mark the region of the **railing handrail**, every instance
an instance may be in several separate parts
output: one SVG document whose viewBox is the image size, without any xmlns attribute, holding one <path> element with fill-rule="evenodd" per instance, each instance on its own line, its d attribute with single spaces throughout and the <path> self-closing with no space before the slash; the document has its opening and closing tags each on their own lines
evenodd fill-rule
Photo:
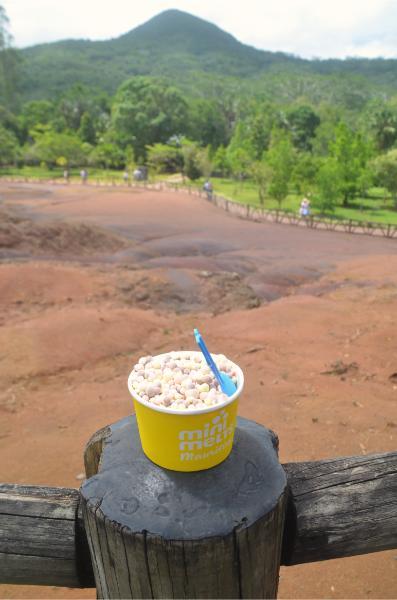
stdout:
<svg viewBox="0 0 397 600">
<path fill-rule="evenodd" d="M 397 451 L 379 454 L 338 458 L 312 462 L 290 463 L 283 465 L 288 480 L 289 494 L 281 564 L 293 565 L 397 548 Z M 65 586 L 77 588 L 95 586 L 84 526 L 80 511 L 80 495 L 77 489 L 43 487 L 12 484 L 0 484 L 0 583 L 11 583 Z"/>
<path fill-rule="evenodd" d="M 301 217 L 292 211 L 279 209 L 267 209 L 248 204 L 244 204 L 219 194 L 213 194 L 210 201 L 218 207 L 234 214 L 241 218 L 256 221 L 269 221 L 275 223 L 307 227 L 313 229 L 355 234 L 377 236 L 389 238 L 397 238 L 397 225 L 356 219 L 342 219 L 332 216 L 311 215 L 307 217 Z M 109 180 L 101 180 L 97 178 L 93 178 L 85 183 L 71 182 L 67 183 L 61 178 L 48 179 L 32 178 L 20 178 L 0 176 L 0 181 L 23 183 L 39 183 L 90 186 L 107 186 L 123 188 L 151 189 L 160 191 L 164 188 L 175 191 L 181 191 L 207 198 L 207 193 L 196 186 L 189 186 L 175 182 L 161 181 L 155 183 L 132 181 L 127 184 L 123 182 L 117 182 L 113 179 Z"/>
</svg>

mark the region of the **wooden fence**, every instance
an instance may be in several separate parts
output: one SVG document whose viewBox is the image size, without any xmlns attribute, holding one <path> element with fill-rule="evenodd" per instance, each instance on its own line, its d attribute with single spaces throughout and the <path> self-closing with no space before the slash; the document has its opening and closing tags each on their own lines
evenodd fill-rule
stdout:
<svg viewBox="0 0 397 600">
<path fill-rule="evenodd" d="M 308 217 L 301 217 L 296 213 L 279 210 L 268 210 L 230 200 L 219 194 L 212 194 L 210 201 L 216 206 L 240 218 L 251 220 L 257 222 L 267 222 L 302 227 L 324 231 L 331 231 L 354 234 L 377 236 L 388 238 L 397 238 L 397 225 L 350 219 L 341 219 L 312 215 Z M 161 182 L 155 183 L 133 181 L 128 184 L 119 182 L 114 179 L 109 181 L 96 179 L 80 185 L 92 185 L 100 187 L 108 186 L 131 189 L 142 189 L 178 191 L 207 198 L 207 193 L 197 187 L 176 183 Z M 64 180 L 60 179 L 15 178 L 1 177 L 1 181 L 28 183 L 65 184 Z"/>
<path fill-rule="evenodd" d="M 8 484 L 0 485 L 0 583 L 63 586 L 74 588 L 96 587 L 99 598 L 274 598 L 277 594 L 279 565 L 293 565 L 397 548 L 397 452 L 280 465 L 278 461 L 278 442 L 274 433 L 251 421 L 239 418 L 233 449 L 228 459 L 215 468 L 200 472 L 178 473 L 159 468 L 142 454 L 135 417 L 129 417 L 96 433 L 88 443 L 85 454 L 86 480 L 80 490 Z"/>
</svg>

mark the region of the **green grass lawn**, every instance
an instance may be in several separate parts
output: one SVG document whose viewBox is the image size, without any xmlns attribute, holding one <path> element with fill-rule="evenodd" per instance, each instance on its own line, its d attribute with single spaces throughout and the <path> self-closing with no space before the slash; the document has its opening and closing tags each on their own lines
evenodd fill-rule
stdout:
<svg viewBox="0 0 397 600">
<path fill-rule="evenodd" d="M 12 167 L 2 168 L 0 172 L 0 176 L 7 176 L 38 179 L 63 179 L 64 168 L 57 168 L 49 169 L 45 167 L 33 167 L 25 166 L 21 168 Z M 88 175 L 88 179 L 94 180 L 123 182 L 123 171 L 117 170 L 108 170 L 93 168 L 87 168 Z M 81 169 L 69 169 L 70 177 L 70 181 L 80 181 L 80 173 Z"/>
<path fill-rule="evenodd" d="M 374 188 L 369 191 L 369 198 L 356 198 L 350 207 L 336 206 L 334 214 L 326 215 L 339 219 L 349 219 L 378 222 L 388 224 L 397 224 L 397 210 L 393 210 L 393 203 L 391 197 L 384 198 L 384 190 L 378 188 Z M 232 200 L 260 208 L 260 204 L 256 185 L 251 181 L 245 181 L 242 185 L 228 179 L 212 178 L 212 182 L 214 187 L 214 192 Z M 281 203 L 281 210 L 298 213 L 302 195 L 291 194 Z M 268 210 L 274 210 L 280 208 L 276 200 L 267 197 L 264 204 L 264 208 Z M 312 204 L 312 215 L 320 214 L 320 210 L 316 208 L 315 203 Z M 198 185 L 202 185 L 202 180 Z"/>
<path fill-rule="evenodd" d="M 379 188 L 374 188 L 369 191 L 369 198 L 356 198 L 349 207 L 337 206 L 333 214 L 327 215 L 339 219 L 350 219 L 364 221 L 370 221 L 397 225 L 397 210 L 393 210 L 393 205 L 391 197 L 385 194 L 385 191 Z M 230 179 L 218 178 L 211 178 L 215 193 L 243 204 L 248 204 L 255 207 L 260 207 L 257 188 L 254 182 L 249 180 L 245 181 L 241 184 Z M 51 170 L 44 167 L 31 167 L 25 166 L 21 168 L 9 167 L 0 169 L 0 176 L 7 176 L 43 179 L 63 179 L 63 168 L 55 168 Z M 88 181 L 97 181 L 123 183 L 123 171 L 88 168 Z M 303 195 L 291 194 L 281 203 L 281 210 L 297 213 Z M 263 207 L 268 210 L 275 210 L 280 208 L 276 200 L 267 197 Z M 70 169 L 70 181 L 75 182 L 80 181 L 80 169 Z M 187 179 L 185 184 L 201 188 L 205 179 L 200 179 L 189 183 Z M 151 176 L 150 182 L 163 180 L 167 181 L 167 176 Z M 312 215 L 321 214 L 313 202 L 312 209 Z"/>
</svg>

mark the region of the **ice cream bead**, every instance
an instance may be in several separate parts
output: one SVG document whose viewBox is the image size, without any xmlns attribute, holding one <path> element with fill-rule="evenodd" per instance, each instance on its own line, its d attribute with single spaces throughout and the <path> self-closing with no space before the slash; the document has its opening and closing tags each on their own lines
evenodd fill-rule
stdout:
<svg viewBox="0 0 397 600">
<path fill-rule="evenodd" d="M 189 411 L 199 410 L 224 403 L 229 397 L 222 392 L 216 379 L 207 364 L 201 352 L 172 351 L 158 356 L 143 356 L 134 367 L 131 376 L 132 387 L 137 395 L 144 401 L 157 406 L 174 410 Z M 221 354 L 212 356 L 219 370 L 229 375 L 237 386 L 237 374 L 234 364 Z"/>
</svg>

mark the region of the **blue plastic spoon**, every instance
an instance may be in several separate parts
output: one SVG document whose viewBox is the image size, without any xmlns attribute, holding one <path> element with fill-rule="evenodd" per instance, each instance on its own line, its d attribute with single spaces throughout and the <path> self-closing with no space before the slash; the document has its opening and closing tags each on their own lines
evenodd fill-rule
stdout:
<svg viewBox="0 0 397 600">
<path fill-rule="evenodd" d="M 201 335 L 197 329 L 194 329 L 194 333 L 195 339 L 203 354 L 208 365 L 211 369 L 214 374 L 220 385 L 221 389 L 226 395 L 231 396 L 236 392 L 236 386 L 232 379 L 226 374 L 219 371 L 207 348 Z"/>
</svg>

